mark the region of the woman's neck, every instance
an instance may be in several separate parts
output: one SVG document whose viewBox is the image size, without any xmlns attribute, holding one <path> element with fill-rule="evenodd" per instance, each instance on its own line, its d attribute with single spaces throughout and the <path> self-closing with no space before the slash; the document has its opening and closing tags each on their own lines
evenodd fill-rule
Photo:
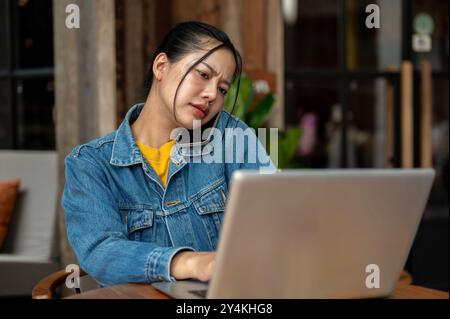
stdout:
<svg viewBox="0 0 450 319">
<path fill-rule="evenodd" d="M 168 108 L 163 105 L 163 103 L 154 92 L 157 90 L 152 90 L 148 97 L 142 110 L 139 116 L 131 126 L 131 127 L 135 140 L 140 142 L 148 146 L 156 148 L 160 148 L 162 145 L 170 140 L 170 134 L 177 126 L 171 117 L 168 111 Z"/>
</svg>

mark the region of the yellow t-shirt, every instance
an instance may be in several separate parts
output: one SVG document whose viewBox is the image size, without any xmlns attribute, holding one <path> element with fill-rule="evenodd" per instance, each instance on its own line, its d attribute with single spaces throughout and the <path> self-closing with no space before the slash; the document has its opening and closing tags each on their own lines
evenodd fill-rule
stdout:
<svg viewBox="0 0 450 319">
<path fill-rule="evenodd" d="M 172 148 L 175 143 L 175 139 L 172 139 L 161 146 L 159 149 L 148 146 L 138 141 L 137 140 L 137 145 L 141 151 L 143 155 L 147 161 L 151 166 L 159 177 L 165 189 L 166 188 L 167 180 L 169 170 L 171 155 L 170 157 Z"/>
</svg>

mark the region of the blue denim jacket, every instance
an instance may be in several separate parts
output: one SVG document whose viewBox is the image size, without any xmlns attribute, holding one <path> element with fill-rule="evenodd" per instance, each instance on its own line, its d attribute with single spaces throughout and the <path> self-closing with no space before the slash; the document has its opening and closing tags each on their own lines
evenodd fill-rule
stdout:
<svg viewBox="0 0 450 319">
<path fill-rule="evenodd" d="M 243 163 L 197 163 L 187 160 L 186 151 L 175 144 L 172 150 L 166 189 L 162 185 L 160 179 L 144 158 L 136 144 L 130 127 L 141 111 L 144 104 L 139 104 L 130 109 L 117 131 L 83 145 L 77 146 L 65 159 L 66 182 L 62 198 L 69 243 L 73 248 L 81 267 L 101 284 L 106 285 L 130 282 L 174 281 L 170 274 L 170 263 L 173 256 L 181 250 L 206 251 L 214 251 L 217 247 L 230 180 L 233 172 L 238 169 L 258 169 L 264 166 L 274 168 L 263 147 L 258 141 L 258 150 L 266 160 L 250 163 L 244 159 L 246 154 L 235 154 L 244 158 Z M 246 129 L 248 125 L 223 110 L 219 115 L 217 128 L 223 131 L 224 126 Z M 219 143 L 235 143 L 226 138 Z"/>
</svg>

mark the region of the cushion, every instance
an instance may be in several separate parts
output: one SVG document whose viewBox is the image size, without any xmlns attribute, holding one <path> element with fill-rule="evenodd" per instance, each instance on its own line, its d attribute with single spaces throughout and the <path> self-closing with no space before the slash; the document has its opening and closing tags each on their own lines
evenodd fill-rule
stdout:
<svg viewBox="0 0 450 319">
<path fill-rule="evenodd" d="M 19 189 L 20 181 L 17 177 L 16 179 L 6 180 L 0 181 L 0 248 L 2 247 L 7 233 L 7 228 L 10 221 L 11 217 L 15 204 L 17 196 Z"/>
</svg>

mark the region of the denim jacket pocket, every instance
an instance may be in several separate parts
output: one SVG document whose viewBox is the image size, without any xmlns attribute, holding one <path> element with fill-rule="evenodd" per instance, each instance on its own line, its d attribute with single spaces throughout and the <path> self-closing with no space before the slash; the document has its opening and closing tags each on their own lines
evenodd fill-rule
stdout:
<svg viewBox="0 0 450 319">
<path fill-rule="evenodd" d="M 205 229 L 209 239 L 211 249 L 213 250 L 217 249 L 218 240 L 224 214 L 227 190 L 226 192 L 226 183 L 224 182 L 203 193 L 199 196 L 194 197 L 193 202 L 193 206 L 198 215 L 200 223 Z"/>
<path fill-rule="evenodd" d="M 227 192 L 225 183 L 223 183 L 218 186 L 210 190 L 193 200 L 193 204 L 198 214 L 203 215 L 216 212 L 223 212 L 225 209 L 226 196 Z"/>
<path fill-rule="evenodd" d="M 143 209 L 138 210 L 127 210 L 125 215 L 128 234 L 129 238 L 132 240 L 142 241 L 146 241 L 152 238 L 152 228 L 153 224 L 154 212 L 151 210 Z"/>
</svg>

